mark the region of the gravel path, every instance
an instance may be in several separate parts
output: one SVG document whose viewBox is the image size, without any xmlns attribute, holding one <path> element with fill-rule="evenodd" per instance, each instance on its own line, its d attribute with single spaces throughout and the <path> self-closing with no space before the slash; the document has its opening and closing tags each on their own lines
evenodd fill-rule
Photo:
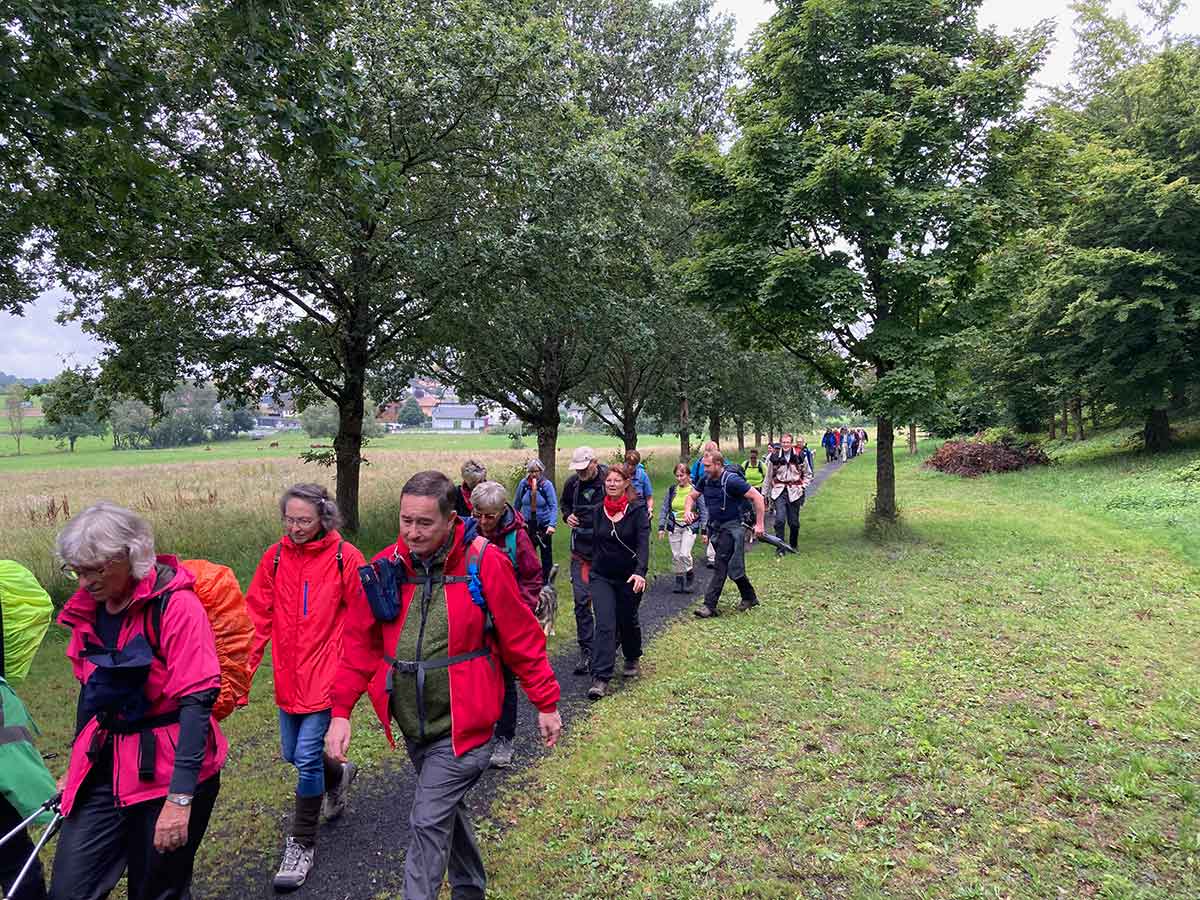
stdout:
<svg viewBox="0 0 1200 900">
<path fill-rule="evenodd" d="M 414 773 L 402 749 L 381 769 L 361 773 L 353 789 L 347 814 L 338 822 L 322 825 L 318 841 L 317 863 L 307 884 L 290 896 L 303 900 L 359 900 L 384 892 L 401 893 L 404 848 L 408 842 L 408 818 L 415 782 Z M 535 763 L 546 751 L 536 736 L 536 711 L 520 693 L 514 766 L 508 770 L 489 770 L 469 794 L 469 804 L 475 822 L 487 817 L 498 789 L 508 778 Z M 672 594 L 673 576 L 657 576 L 649 586 L 639 611 L 644 639 L 649 642 L 703 594 L 710 574 L 701 561 L 697 567 L 694 594 Z M 213 900 L 236 900 L 277 896 L 270 884 L 279 859 L 272 855 L 245 867 L 236 879 L 225 873 L 222 882 L 237 884 L 237 889 L 220 891 L 205 887 L 203 872 L 196 875 L 196 896 Z M 577 653 L 573 643 L 550 661 L 561 682 L 560 710 L 565 730 L 589 708 L 586 692 L 591 678 L 570 675 Z M 809 499 L 826 479 L 843 464 L 835 461 L 818 470 L 809 489 Z M 568 592 L 560 601 L 570 604 L 569 581 L 559 579 Z M 619 674 L 609 687 L 621 691 Z"/>
</svg>

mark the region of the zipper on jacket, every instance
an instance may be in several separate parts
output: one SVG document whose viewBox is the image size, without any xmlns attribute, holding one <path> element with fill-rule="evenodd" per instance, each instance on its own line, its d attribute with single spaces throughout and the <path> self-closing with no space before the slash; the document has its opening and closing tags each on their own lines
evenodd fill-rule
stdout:
<svg viewBox="0 0 1200 900">
<path fill-rule="evenodd" d="M 305 580 L 303 588 L 303 615 L 307 618 L 308 612 L 309 582 Z"/>
<path fill-rule="evenodd" d="M 421 603 L 419 628 L 416 646 L 416 660 L 418 664 L 423 658 L 423 640 L 428 613 L 431 605 L 432 595 L 432 571 L 429 565 L 422 560 L 422 565 L 425 570 L 425 577 L 423 582 Z M 419 738 L 423 742 L 425 738 L 425 719 L 423 715 L 419 715 Z M 423 696 L 420 703 L 423 709 Z"/>
</svg>

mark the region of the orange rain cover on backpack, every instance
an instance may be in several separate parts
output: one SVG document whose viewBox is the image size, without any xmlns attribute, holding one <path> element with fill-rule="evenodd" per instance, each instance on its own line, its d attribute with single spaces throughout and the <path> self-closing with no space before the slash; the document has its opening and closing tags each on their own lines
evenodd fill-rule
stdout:
<svg viewBox="0 0 1200 900">
<path fill-rule="evenodd" d="M 243 593 L 233 571 L 228 567 L 205 560 L 185 560 L 181 564 L 194 575 L 196 581 L 194 589 L 206 611 L 214 633 L 221 674 L 220 692 L 212 713 L 219 720 L 224 719 L 239 705 L 243 705 L 250 691 L 251 677 L 248 662 L 255 629 L 247 612 Z"/>
</svg>

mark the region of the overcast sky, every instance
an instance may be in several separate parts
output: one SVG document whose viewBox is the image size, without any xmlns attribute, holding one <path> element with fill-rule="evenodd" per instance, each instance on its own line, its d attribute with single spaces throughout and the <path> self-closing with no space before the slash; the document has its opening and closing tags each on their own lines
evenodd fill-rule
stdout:
<svg viewBox="0 0 1200 900">
<path fill-rule="evenodd" d="M 64 362 L 85 363 L 95 359 L 101 348 L 76 325 L 59 325 L 55 321 L 63 296 L 61 292 L 51 292 L 43 296 L 19 318 L 0 312 L 0 370 L 23 377 L 51 377 L 62 369 Z M 1038 80 L 1043 84 L 1058 85 L 1066 82 L 1074 49 L 1069 0 L 984 0 L 981 16 L 984 24 L 1006 31 L 1028 26 L 1043 18 L 1054 18 L 1057 23 L 1056 45 Z M 761 0 L 717 0 L 717 6 L 735 16 L 738 22 L 738 41 L 744 44 L 754 28 L 769 17 L 775 6 Z M 1176 19 L 1176 33 L 1200 33 L 1200 3 L 1194 3 Z M 1112 9 L 1124 11 L 1133 19 L 1141 21 L 1135 0 L 1113 0 Z"/>
</svg>

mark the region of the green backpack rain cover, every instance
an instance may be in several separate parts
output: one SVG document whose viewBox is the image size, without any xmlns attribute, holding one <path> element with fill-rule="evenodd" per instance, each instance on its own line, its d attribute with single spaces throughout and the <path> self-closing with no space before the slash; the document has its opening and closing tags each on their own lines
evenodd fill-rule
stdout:
<svg viewBox="0 0 1200 900">
<path fill-rule="evenodd" d="M 0 645 L 2 652 L 0 659 L 0 675 L 11 683 L 25 679 L 52 618 L 53 606 L 50 598 L 30 571 L 14 561 L 0 559 Z"/>
</svg>

